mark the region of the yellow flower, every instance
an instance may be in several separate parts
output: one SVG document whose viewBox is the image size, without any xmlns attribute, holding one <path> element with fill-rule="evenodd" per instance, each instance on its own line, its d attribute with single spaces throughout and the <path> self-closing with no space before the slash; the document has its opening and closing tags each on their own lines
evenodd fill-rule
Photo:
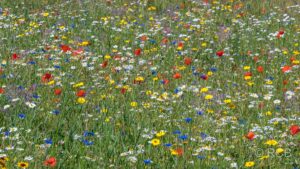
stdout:
<svg viewBox="0 0 300 169">
<path fill-rule="evenodd" d="M 110 59 L 111 57 L 111 56 L 107 54 L 107 55 L 104 56 L 105 59 Z"/>
<path fill-rule="evenodd" d="M 254 161 L 250 161 L 245 163 L 245 167 L 251 167 L 255 165 L 255 162 Z"/>
<path fill-rule="evenodd" d="M 56 82 L 53 80 L 49 82 L 48 81 L 48 85 L 52 85 Z"/>
<path fill-rule="evenodd" d="M 279 148 L 277 149 L 276 150 L 276 154 L 281 154 L 285 151 L 284 150 L 283 148 Z"/>
<path fill-rule="evenodd" d="M 212 76 L 213 74 L 212 70 L 211 72 L 210 70 L 207 74 L 208 76 Z"/>
<path fill-rule="evenodd" d="M 152 138 L 151 143 L 153 146 L 157 146 L 160 145 L 160 140 L 158 139 L 153 139 Z"/>
<path fill-rule="evenodd" d="M 165 135 L 167 133 L 163 130 L 161 130 L 157 133 L 156 134 L 157 137 L 161 137 Z"/>
<path fill-rule="evenodd" d="M 271 116 L 272 114 L 272 112 L 271 111 L 267 111 L 265 114 L 268 116 Z"/>
<path fill-rule="evenodd" d="M 136 102 L 131 102 L 131 104 L 129 104 L 133 107 L 137 107 L 138 103 Z"/>
<path fill-rule="evenodd" d="M 146 95 L 151 95 L 152 93 L 152 91 L 148 90 L 146 91 Z"/>
<path fill-rule="evenodd" d="M 266 84 L 271 85 L 274 83 L 270 80 L 268 80 L 267 79 Z"/>
<path fill-rule="evenodd" d="M 204 93 L 208 91 L 208 88 L 204 87 L 205 88 L 201 88 L 200 91 L 202 93 Z"/>
<path fill-rule="evenodd" d="M 278 144 L 279 143 L 275 140 L 268 140 L 268 141 L 264 143 L 271 146 L 274 146 Z"/>
<path fill-rule="evenodd" d="M 243 69 L 246 70 L 250 70 L 250 66 L 244 66 Z"/>
<path fill-rule="evenodd" d="M 85 84 L 83 82 L 79 82 L 79 83 L 73 85 L 73 88 L 75 88 L 83 86 Z"/>
<path fill-rule="evenodd" d="M 253 86 L 254 84 L 254 82 L 250 81 L 246 83 L 249 85 L 247 86 Z"/>
<path fill-rule="evenodd" d="M 207 45 L 208 44 L 204 42 L 201 44 L 202 47 L 206 47 Z"/>
<path fill-rule="evenodd" d="M 22 169 L 28 168 L 29 164 L 26 162 L 18 162 L 18 167 L 20 168 L 24 168 Z"/>
<path fill-rule="evenodd" d="M 172 155 L 178 155 L 178 152 L 175 150 L 174 149 L 170 149 Z"/>
<path fill-rule="evenodd" d="M 46 12 L 44 13 L 43 14 L 44 18 L 45 17 L 49 16 L 49 14 L 50 13 Z"/>
<path fill-rule="evenodd" d="M 267 155 L 263 156 L 262 157 L 261 155 L 260 160 L 264 160 L 269 158 L 269 156 Z"/>
<path fill-rule="evenodd" d="M 250 80 L 251 78 L 251 76 L 244 76 L 245 81 L 246 80 Z"/>
<path fill-rule="evenodd" d="M 227 103 L 231 103 L 231 99 L 226 99 L 225 98 L 224 103 L 229 104 Z"/>
<path fill-rule="evenodd" d="M 87 100 L 83 97 L 79 97 L 77 100 L 78 103 L 80 104 L 84 104 L 86 101 Z"/>
<path fill-rule="evenodd" d="M 135 78 L 135 81 L 140 82 L 144 82 L 144 78 L 141 76 L 139 76 Z"/>
<path fill-rule="evenodd" d="M 208 95 L 205 96 L 205 100 L 209 100 L 213 99 L 213 95 L 208 94 Z"/>
</svg>

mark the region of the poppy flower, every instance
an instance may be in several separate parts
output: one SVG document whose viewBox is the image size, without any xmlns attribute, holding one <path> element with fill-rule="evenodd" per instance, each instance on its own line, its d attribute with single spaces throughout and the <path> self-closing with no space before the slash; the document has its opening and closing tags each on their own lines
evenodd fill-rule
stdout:
<svg viewBox="0 0 300 169">
<path fill-rule="evenodd" d="M 168 79 L 163 79 L 163 84 L 166 85 L 170 82 L 169 81 Z"/>
<path fill-rule="evenodd" d="M 179 148 L 175 149 L 176 152 L 178 156 L 179 156 L 183 155 L 184 151 L 182 148 Z"/>
<path fill-rule="evenodd" d="M 258 72 L 261 73 L 265 70 L 264 69 L 262 66 L 258 66 L 257 69 Z"/>
<path fill-rule="evenodd" d="M 293 134 L 293 136 L 297 134 L 299 131 L 300 133 L 300 127 L 297 125 L 292 125 L 290 128 L 290 132 L 292 136 Z"/>
<path fill-rule="evenodd" d="M 0 94 L 2 94 L 6 91 L 4 89 L 0 87 Z"/>
<path fill-rule="evenodd" d="M 251 72 L 248 72 L 244 73 L 244 76 L 252 76 L 252 73 Z"/>
<path fill-rule="evenodd" d="M 141 54 L 141 49 L 139 48 L 137 49 L 135 49 L 134 54 L 136 56 L 140 56 Z"/>
<path fill-rule="evenodd" d="M 184 61 L 185 65 L 190 65 L 192 63 L 192 59 L 190 58 L 185 58 Z"/>
<path fill-rule="evenodd" d="M 71 50 L 71 48 L 67 45 L 61 45 L 60 47 L 63 52 L 67 52 Z"/>
<path fill-rule="evenodd" d="M 127 89 L 125 88 L 121 88 L 121 93 L 124 94 L 126 93 Z"/>
<path fill-rule="evenodd" d="M 291 66 L 285 65 L 287 66 L 283 66 L 281 69 L 283 73 L 287 73 L 291 71 Z"/>
<path fill-rule="evenodd" d="M 60 95 L 62 92 L 62 90 L 60 89 L 55 89 L 54 92 L 55 95 Z"/>
<path fill-rule="evenodd" d="M 49 73 L 45 73 L 42 77 L 42 82 L 48 82 L 52 77 L 53 76 Z"/>
<path fill-rule="evenodd" d="M 224 55 L 224 51 L 222 50 L 218 51 L 217 50 L 216 54 L 218 57 L 222 57 Z"/>
<path fill-rule="evenodd" d="M 280 30 L 280 32 L 279 30 L 276 36 L 277 38 L 281 38 L 284 34 L 285 33 L 284 30 Z"/>
<path fill-rule="evenodd" d="M 183 48 L 184 46 L 183 42 L 179 42 L 178 45 L 179 48 Z"/>
<path fill-rule="evenodd" d="M 57 162 L 56 158 L 55 157 L 51 157 L 49 158 L 44 161 L 44 165 L 46 166 L 55 167 Z"/>
<path fill-rule="evenodd" d="M 19 55 L 18 56 L 15 52 L 12 56 L 12 60 L 16 60 L 20 58 Z"/>
<path fill-rule="evenodd" d="M 181 74 L 179 73 L 175 73 L 173 76 L 174 79 L 178 79 L 181 78 Z"/>
<path fill-rule="evenodd" d="M 103 61 L 103 63 L 101 65 L 102 69 L 103 68 L 107 67 L 108 63 L 108 61 Z"/>
<path fill-rule="evenodd" d="M 83 97 L 87 94 L 86 93 L 84 90 L 81 90 L 77 91 L 76 95 L 79 97 Z"/>
<path fill-rule="evenodd" d="M 253 140 L 255 136 L 255 133 L 251 131 L 246 134 L 248 135 L 245 135 L 246 138 L 250 140 Z"/>
</svg>

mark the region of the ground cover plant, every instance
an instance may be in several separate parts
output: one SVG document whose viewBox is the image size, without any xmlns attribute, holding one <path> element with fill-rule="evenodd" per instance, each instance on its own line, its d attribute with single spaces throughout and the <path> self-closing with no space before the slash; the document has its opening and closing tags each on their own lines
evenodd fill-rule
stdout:
<svg viewBox="0 0 300 169">
<path fill-rule="evenodd" d="M 296 169 L 300 167 L 300 74 L 299 70 L 300 58 L 299 40 L 300 36 L 300 8 L 298 0 L 243 0 L 70 0 L 37 0 L 19 1 L 1 0 L 0 5 L 0 116 L 0 169 L 29 168 L 93 169 L 104 168 L 222 168 L 281 168 Z"/>
</svg>

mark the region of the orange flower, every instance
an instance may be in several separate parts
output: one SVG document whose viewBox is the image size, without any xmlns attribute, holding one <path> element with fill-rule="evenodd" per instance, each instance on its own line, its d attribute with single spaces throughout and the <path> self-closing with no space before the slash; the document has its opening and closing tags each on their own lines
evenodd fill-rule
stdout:
<svg viewBox="0 0 300 169">
<path fill-rule="evenodd" d="M 44 165 L 46 166 L 55 167 L 57 162 L 57 161 L 55 157 L 52 157 L 48 158 L 48 159 L 44 161 Z"/>
<path fill-rule="evenodd" d="M 177 79 L 181 78 L 181 74 L 179 73 L 175 73 L 173 76 L 173 78 Z"/>
</svg>

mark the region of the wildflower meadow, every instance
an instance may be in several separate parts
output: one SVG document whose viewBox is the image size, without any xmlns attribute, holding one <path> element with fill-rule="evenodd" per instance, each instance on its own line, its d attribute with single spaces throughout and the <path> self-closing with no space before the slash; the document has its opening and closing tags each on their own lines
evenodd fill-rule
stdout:
<svg viewBox="0 0 300 169">
<path fill-rule="evenodd" d="M 48 168 L 71 169 L 138 169 L 142 168 L 165 169 L 238 169 L 242 168 L 300 169 L 300 11 L 300 0 L 26 0 L 0 0 L 0 169 L 44 169 Z"/>
</svg>

